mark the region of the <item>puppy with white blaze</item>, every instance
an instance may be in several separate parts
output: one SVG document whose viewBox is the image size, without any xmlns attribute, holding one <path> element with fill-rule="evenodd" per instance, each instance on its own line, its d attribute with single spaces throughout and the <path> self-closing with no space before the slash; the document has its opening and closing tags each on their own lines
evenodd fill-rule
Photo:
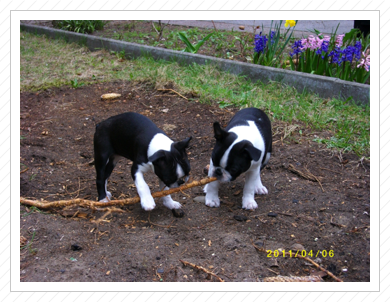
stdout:
<svg viewBox="0 0 390 302">
<path fill-rule="evenodd" d="M 245 185 L 243 191 L 242 208 L 249 210 L 256 209 L 258 206 L 254 198 L 254 194 L 268 194 L 267 188 L 262 184 L 260 176 L 260 171 L 268 163 L 272 149 L 272 131 L 270 121 L 268 117 L 262 110 L 255 108 L 246 108 L 238 112 L 231 120 L 224 131 L 218 122 L 214 122 L 214 134 L 216 141 L 212 154 L 208 175 L 210 177 L 215 177 L 219 180 L 210 183 L 205 186 L 204 191 L 206 193 L 205 204 L 211 207 L 220 207 L 220 202 L 218 193 L 220 182 L 225 182 L 234 181 L 240 174 L 245 173 Z"/>
<path fill-rule="evenodd" d="M 94 153 L 96 173 L 97 177 L 96 182 L 98 194 L 98 200 L 101 202 L 108 202 L 111 198 L 111 194 L 107 189 L 107 181 L 120 157 L 124 157 L 133 161 L 131 172 L 140 200 L 142 208 L 147 211 L 151 210 L 155 208 L 155 203 L 148 186 L 144 179 L 143 175 L 145 172 L 152 171 L 159 177 L 161 191 L 167 185 L 167 189 L 177 187 L 184 182 L 182 178 L 188 179 L 190 170 L 190 166 L 186 152 L 191 137 L 178 142 L 173 141 L 147 117 L 133 112 L 128 112 L 111 117 L 104 121 L 96 125 L 96 129 L 94 137 Z M 181 203 L 174 201 L 170 195 L 161 198 L 164 205 L 170 209 L 180 209 Z"/>
</svg>

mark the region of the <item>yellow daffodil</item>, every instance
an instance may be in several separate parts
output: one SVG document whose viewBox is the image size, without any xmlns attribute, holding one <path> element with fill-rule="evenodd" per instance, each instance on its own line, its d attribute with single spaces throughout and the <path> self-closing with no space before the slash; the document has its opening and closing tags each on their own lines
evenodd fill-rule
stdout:
<svg viewBox="0 0 390 302">
<path fill-rule="evenodd" d="M 296 24 L 297 23 L 293 20 L 286 20 L 285 27 L 294 27 Z"/>
</svg>

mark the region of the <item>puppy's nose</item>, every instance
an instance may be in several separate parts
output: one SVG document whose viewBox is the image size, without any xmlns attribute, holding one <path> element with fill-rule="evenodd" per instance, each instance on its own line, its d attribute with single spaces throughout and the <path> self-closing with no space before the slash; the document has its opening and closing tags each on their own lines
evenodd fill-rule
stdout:
<svg viewBox="0 0 390 302">
<path fill-rule="evenodd" d="M 222 176 L 223 172 L 222 174 L 222 169 L 220 168 L 216 168 L 215 171 L 216 176 Z"/>
</svg>

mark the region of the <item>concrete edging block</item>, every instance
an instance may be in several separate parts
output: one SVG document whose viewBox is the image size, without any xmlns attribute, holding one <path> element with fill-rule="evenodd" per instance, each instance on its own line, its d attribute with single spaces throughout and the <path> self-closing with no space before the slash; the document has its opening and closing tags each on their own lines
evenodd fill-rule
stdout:
<svg viewBox="0 0 390 302">
<path fill-rule="evenodd" d="M 160 59 L 168 61 L 175 61 L 183 65 L 188 65 L 194 63 L 201 64 L 213 64 L 222 70 L 237 75 L 243 75 L 255 82 L 258 81 L 266 83 L 270 81 L 277 81 L 296 88 L 300 92 L 306 91 L 315 93 L 324 98 L 339 98 L 345 100 L 351 99 L 360 105 L 370 105 L 370 85 L 363 84 L 341 80 L 336 78 L 321 76 L 269 67 L 223 59 L 202 55 L 154 47 L 83 34 L 34 25 L 21 24 L 21 30 L 36 34 L 44 35 L 55 39 L 62 38 L 69 42 L 73 42 L 85 45 L 92 51 L 103 49 L 119 52 L 124 51 L 126 56 L 133 58 L 147 55 L 156 59 Z"/>
</svg>

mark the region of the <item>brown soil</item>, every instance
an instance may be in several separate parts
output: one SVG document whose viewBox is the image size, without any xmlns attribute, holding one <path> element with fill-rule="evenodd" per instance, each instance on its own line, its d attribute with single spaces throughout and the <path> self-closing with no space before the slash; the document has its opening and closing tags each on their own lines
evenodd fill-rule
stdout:
<svg viewBox="0 0 390 302">
<path fill-rule="evenodd" d="M 284 138 L 285 132 L 292 125 L 274 121 L 273 126 L 274 139 L 272 156 L 267 167 L 262 173 L 263 184 L 268 188 L 269 194 L 255 197 L 260 207 L 253 212 L 240 209 L 244 177 L 220 187 L 221 208 L 210 208 L 193 198 L 204 196 L 201 186 L 173 195 L 174 199 L 182 203 L 185 216 L 177 219 L 160 201 L 152 212 L 146 212 L 137 204 L 114 209 L 110 212 L 89 209 L 85 207 L 59 208 L 43 212 L 24 205 L 20 205 L 20 232 L 21 240 L 20 263 L 20 279 L 25 282 L 58 281 L 181 281 L 219 282 L 215 277 L 208 278 L 207 273 L 182 265 L 180 259 L 208 269 L 226 281 L 261 281 L 264 277 L 285 276 L 306 276 L 318 274 L 318 269 L 304 260 L 293 257 L 270 257 L 256 250 L 252 243 L 276 253 L 279 248 L 289 250 L 295 244 L 301 244 L 310 258 L 345 281 L 370 281 L 370 188 L 369 184 L 370 164 L 351 154 L 338 155 L 312 141 L 315 135 L 321 135 L 302 125 L 290 135 Z M 51 89 L 38 93 L 21 93 L 20 187 L 22 196 L 50 201 L 76 198 L 97 199 L 93 161 L 93 136 L 96 123 L 111 116 L 128 111 L 134 111 L 148 116 L 174 140 L 180 140 L 190 135 L 194 137 L 188 152 L 192 168 L 191 174 L 194 179 L 204 178 L 204 167 L 208 164 L 214 141 L 211 123 L 218 121 L 225 125 L 238 109 L 221 109 L 214 105 L 201 104 L 195 99 L 186 100 L 173 93 L 163 93 L 143 84 L 134 85 L 129 82 L 115 82 L 82 87 L 77 89 L 63 88 Z M 122 158 L 111 177 L 107 186 L 115 199 L 137 196 L 130 174 L 131 162 Z M 320 180 L 323 190 L 318 182 L 308 180 L 289 171 L 289 165 L 302 172 L 308 170 Z M 100 101 L 100 95 L 110 92 L 120 93 L 122 98 L 112 101 Z M 158 190 L 158 180 L 154 174 L 147 174 L 146 179 L 153 192 Z M 325 281 L 334 282 L 332 278 L 324 277 Z M 331 249 L 335 255 L 329 257 Z"/>
</svg>

